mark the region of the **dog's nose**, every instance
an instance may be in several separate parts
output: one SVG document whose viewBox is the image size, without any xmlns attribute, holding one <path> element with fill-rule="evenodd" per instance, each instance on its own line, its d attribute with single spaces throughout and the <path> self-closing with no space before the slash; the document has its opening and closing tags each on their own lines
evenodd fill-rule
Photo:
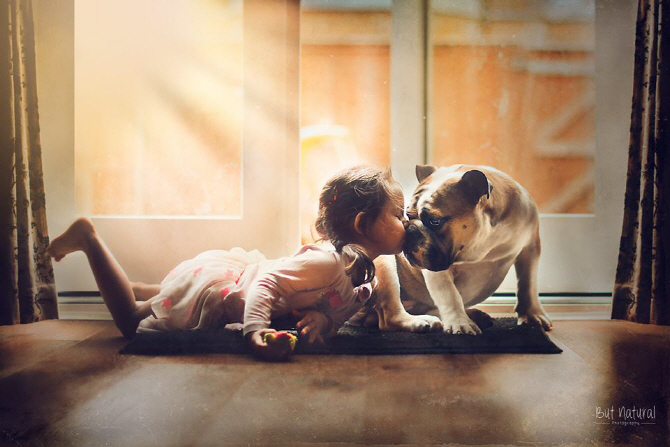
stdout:
<svg viewBox="0 0 670 447">
<path fill-rule="evenodd" d="M 406 233 L 409 235 L 415 235 L 420 234 L 420 230 L 416 224 L 410 223 L 409 223 L 406 229 Z"/>
</svg>

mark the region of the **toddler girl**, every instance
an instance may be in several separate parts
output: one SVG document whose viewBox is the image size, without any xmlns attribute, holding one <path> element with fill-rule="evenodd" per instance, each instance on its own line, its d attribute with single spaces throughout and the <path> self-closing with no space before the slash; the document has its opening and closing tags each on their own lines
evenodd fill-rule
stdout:
<svg viewBox="0 0 670 447">
<path fill-rule="evenodd" d="M 159 330 L 196 329 L 231 323 L 242 323 L 244 335 L 256 353 L 262 357 L 271 359 L 278 355 L 274 347 L 263 342 L 264 334 L 276 331 L 269 328 L 271 319 L 297 311 L 301 318 L 296 327 L 310 342 L 323 341 L 323 335 L 332 335 L 348 319 L 357 312 L 371 295 L 375 270 L 373 261 L 378 255 L 401 253 L 405 235 L 404 201 L 402 191 L 389 172 L 367 167 L 357 167 L 340 172 L 325 184 L 320 197 L 316 231 L 335 248 L 306 244 L 293 256 L 269 261 L 256 250 L 247 252 L 239 248 L 208 251 L 180 264 L 166 276 L 160 285 L 150 286 L 131 283 L 88 219 L 80 218 L 50 244 L 46 252 L 58 261 L 71 252 L 82 251 L 86 254 L 101 295 L 121 333 L 131 339 L 139 327 Z"/>
</svg>

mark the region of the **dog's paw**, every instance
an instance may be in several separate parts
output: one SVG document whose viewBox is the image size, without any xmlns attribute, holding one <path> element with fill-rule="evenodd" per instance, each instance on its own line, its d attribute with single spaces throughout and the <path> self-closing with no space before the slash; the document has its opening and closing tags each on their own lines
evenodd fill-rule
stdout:
<svg viewBox="0 0 670 447">
<path fill-rule="evenodd" d="M 543 309 L 539 308 L 540 309 L 531 309 L 524 313 L 518 312 L 518 317 L 517 322 L 519 325 L 524 324 L 534 325 L 543 327 L 543 329 L 548 331 L 552 329 L 553 325 L 551 320 Z"/>
<path fill-rule="evenodd" d="M 442 329 L 442 323 L 439 318 L 429 315 L 415 315 L 407 314 L 388 322 L 384 325 L 380 324 L 380 329 L 390 331 L 403 331 L 419 333 L 424 333 L 434 331 L 438 331 Z"/>
<path fill-rule="evenodd" d="M 432 332 L 441 331 L 443 327 L 442 321 L 438 317 L 429 315 L 417 315 L 416 318 L 423 320 L 428 327 L 428 332 Z"/>
<path fill-rule="evenodd" d="M 481 329 L 479 327 L 476 323 L 466 316 L 452 318 L 447 320 L 443 319 L 442 322 L 444 332 L 450 334 L 457 334 L 478 335 L 482 333 Z"/>
<path fill-rule="evenodd" d="M 404 322 L 402 323 L 403 327 L 402 330 L 419 333 L 425 333 L 442 329 L 442 323 L 440 319 L 436 317 L 428 315 L 407 315 Z"/>
</svg>

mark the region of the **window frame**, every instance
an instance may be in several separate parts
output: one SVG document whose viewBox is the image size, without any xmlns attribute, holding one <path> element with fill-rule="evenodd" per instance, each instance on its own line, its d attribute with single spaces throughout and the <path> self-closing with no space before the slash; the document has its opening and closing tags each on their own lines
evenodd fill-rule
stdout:
<svg viewBox="0 0 670 447">
<path fill-rule="evenodd" d="M 595 78 L 596 88 L 595 204 L 593 214 L 540 214 L 541 239 L 543 247 L 539 270 L 539 289 L 541 294 L 556 296 L 561 295 L 606 296 L 612 292 L 623 212 L 622 208 L 626 167 L 633 61 L 636 2 L 629 0 L 615 8 L 605 0 L 596 0 L 596 73 Z M 410 1 L 394 0 L 392 4 L 393 33 L 391 39 L 391 163 L 394 174 L 409 196 L 417 183 L 414 175 L 414 165 L 427 163 L 432 153 L 431 92 L 432 58 L 430 41 L 431 13 L 431 0 Z M 497 293 L 508 294 L 516 291 L 516 277 L 512 268 Z M 609 92 L 620 92 L 616 96 Z"/>
<path fill-rule="evenodd" d="M 544 293 L 606 294 L 611 292 L 616 264 L 621 224 L 629 124 L 636 3 L 630 0 L 614 8 L 605 0 L 596 0 L 596 212 L 588 215 L 542 215 L 543 254 L 540 265 L 542 275 L 572 284 L 567 287 L 552 281 L 539 290 Z M 245 29 L 262 26 L 263 20 L 281 20 L 284 25 L 285 65 L 281 71 L 277 93 L 285 102 L 282 132 L 272 138 L 256 134 L 253 123 L 245 123 L 244 143 L 251 151 L 244 156 L 244 187 L 257 192 L 258 197 L 267 197 L 268 185 L 256 179 L 272 176 L 272 188 L 288 199 L 279 215 L 268 210 L 267 201 L 260 203 L 245 200 L 244 215 L 256 222 L 272 220 L 272 231 L 264 235 L 268 246 L 259 247 L 258 239 L 248 238 L 247 248 L 261 248 L 271 257 L 289 253 L 299 245 L 298 201 L 299 176 L 289 174 L 299 167 L 299 0 L 282 0 L 280 15 L 257 10 L 265 1 L 245 0 Z M 52 236 L 65 229 L 74 217 L 74 40 L 74 0 L 49 1 L 34 0 L 37 34 L 38 84 L 49 226 Z M 392 7 L 390 145 L 392 170 L 409 194 L 415 185 L 414 165 L 425 163 L 431 152 L 430 94 L 431 50 L 427 40 L 430 28 L 430 0 L 407 1 L 393 0 Z M 227 227 L 230 238 L 220 238 L 222 219 L 147 219 L 134 230 L 123 227 L 124 219 L 96 219 L 102 234 L 116 245 L 130 243 L 123 235 L 132 232 L 132 243 L 151 236 L 157 228 L 171 239 L 183 238 L 180 234 L 197 233 L 218 235 L 207 243 L 190 247 L 188 253 L 160 250 L 165 241 L 158 238 L 134 248 L 140 252 L 152 252 L 169 264 L 206 249 L 239 245 L 239 234 L 254 234 L 260 227 L 238 223 Z M 59 291 L 79 293 L 96 289 L 91 277 L 81 279 L 88 270 L 84 256 L 73 256 L 67 268 L 63 262 L 55 265 Z M 163 268 L 145 266 L 146 258 L 131 256 L 120 258 L 123 267 L 146 275 L 130 279 L 159 281 L 164 273 Z M 264 70 L 262 58 L 258 57 L 262 42 L 251 43 L 245 50 L 245 70 Z M 499 292 L 515 290 L 512 272 Z M 258 162 L 263 162 L 252 169 L 249 164 Z"/>
</svg>

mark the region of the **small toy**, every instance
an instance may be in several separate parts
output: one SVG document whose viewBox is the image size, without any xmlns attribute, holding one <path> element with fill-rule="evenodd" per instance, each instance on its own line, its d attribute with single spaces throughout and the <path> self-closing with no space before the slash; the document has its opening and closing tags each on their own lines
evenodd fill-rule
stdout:
<svg viewBox="0 0 670 447">
<path fill-rule="evenodd" d="M 290 332 L 282 331 L 274 332 L 266 333 L 263 339 L 265 343 L 275 348 L 278 356 L 281 357 L 286 357 L 290 356 L 295 348 L 297 341 L 297 337 Z"/>
</svg>

